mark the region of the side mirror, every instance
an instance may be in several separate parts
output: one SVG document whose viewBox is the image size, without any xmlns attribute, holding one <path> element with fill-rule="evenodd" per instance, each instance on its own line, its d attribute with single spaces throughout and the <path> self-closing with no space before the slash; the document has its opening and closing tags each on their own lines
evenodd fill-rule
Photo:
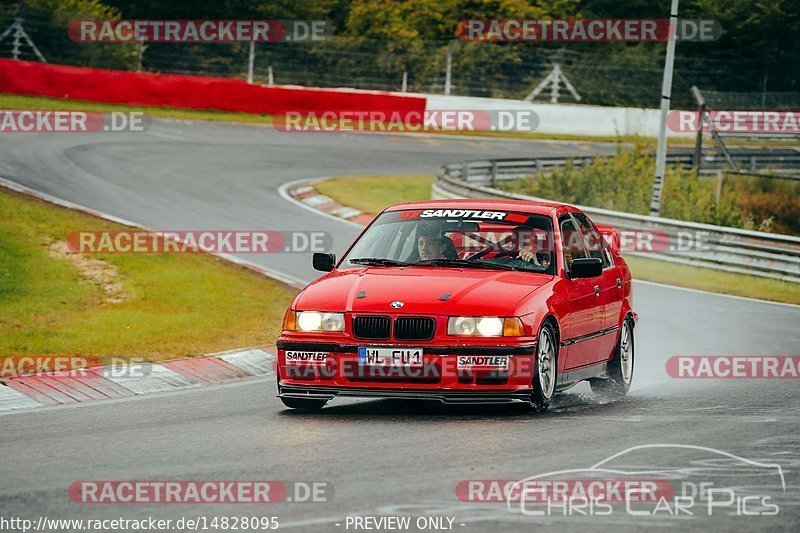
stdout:
<svg viewBox="0 0 800 533">
<path fill-rule="evenodd" d="M 313 268 L 318 271 L 329 272 L 333 270 L 336 262 L 336 258 L 334 254 L 330 253 L 313 253 Z"/>
<path fill-rule="evenodd" d="M 581 278 L 591 278 L 601 276 L 603 268 L 602 260 L 598 258 L 579 258 L 573 260 L 568 276 L 570 279 Z"/>
</svg>

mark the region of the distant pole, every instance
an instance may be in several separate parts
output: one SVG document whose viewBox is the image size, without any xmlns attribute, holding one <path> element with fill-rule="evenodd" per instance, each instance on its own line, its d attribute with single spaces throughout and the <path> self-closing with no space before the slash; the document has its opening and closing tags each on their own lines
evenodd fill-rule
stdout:
<svg viewBox="0 0 800 533">
<path fill-rule="evenodd" d="M 667 140 L 667 117 L 670 106 L 675 50 L 676 43 L 675 36 L 677 25 L 678 10 L 679 0 L 672 0 L 670 15 L 670 28 L 662 87 L 659 135 L 656 158 L 656 167 L 649 215 L 658 217 L 660 213 L 661 201 L 666 162 Z"/>
<path fill-rule="evenodd" d="M 21 33 L 19 29 L 21 26 L 22 19 L 20 17 L 16 17 L 13 24 L 15 28 L 13 35 L 12 52 L 12 56 L 14 60 L 19 60 L 20 50 Z"/>
<path fill-rule="evenodd" d="M 274 83 L 273 72 L 271 64 L 269 67 L 268 65 L 268 85 L 273 85 Z"/>
<path fill-rule="evenodd" d="M 556 63 L 553 71 L 554 81 L 551 86 L 551 94 L 550 103 L 558 103 L 559 95 L 559 82 L 561 78 L 561 73 L 560 64 Z"/>
<path fill-rule="evenodd" d="M 446 74 L 444 92 L 445 95 L 451 95 L 451 83 L 452 63 L 452 59 L 453 49 L 456 43 L 454 40 L 447 48 L 446 67 Z"/>
<path fill-rule="evenodd" d="M 138 41 L 138 51 L 137 68 L 137 72 L 141 72 L 143 67 L 143 59 L 144 45 L 142 40 Z"/>
<path fill-rule="evenodd" d="M 401 92 L 407 92 L 407 78 L 408 72 L 404 70 L 402 80 Z"/>
<path fill-rule="evenodd" d="M 250 41 L 249 46 L 248 70 L 247 79 L 247 83 L 252 84 L 253 82 L 254 57 L 255 56 L 254 41 Z"/>
<path fill-rule="evenodd" d="M 696 175 L 699 176 L 701 171 L 702 155 L 703 127 L 705 119 L 706 107 L 705 99 L 697 86 L 692 86 L 691 91 L 698 105 L 698 119 L 697 130 L 693 160 Z"/>
</svg>

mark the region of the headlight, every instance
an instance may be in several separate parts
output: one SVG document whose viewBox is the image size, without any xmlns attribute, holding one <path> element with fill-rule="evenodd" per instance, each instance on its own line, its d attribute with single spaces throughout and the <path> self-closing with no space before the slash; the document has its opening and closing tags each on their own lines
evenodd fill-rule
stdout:
<svg viewBox="0 0 800 533">
<path fill-rule="evenodd" d="M 305 332 L 342 332 L 344 328 L 344 317 L 343 313 L 328 313 L 312 311 L 297 312 L 296 321 L 298 331 Z"/>
<path fill-rule="evenodd" d="M 450 317 L 448 321 L 448 335 L 463 336 L 480 336 L 485 337 L 508 336 L 522 336 L 524 332 L 521 320 L 516 317 Z"/>
</svg>

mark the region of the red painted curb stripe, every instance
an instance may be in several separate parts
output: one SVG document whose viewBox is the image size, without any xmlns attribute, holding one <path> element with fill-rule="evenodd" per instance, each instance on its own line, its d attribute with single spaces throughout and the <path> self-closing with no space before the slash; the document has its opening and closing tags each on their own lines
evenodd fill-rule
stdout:
<svg viewBox="0 0 800 533">
<path fill-rule="evenodd" d="M 116 398 L 134 396 L 133 392 L 113 382 L 104 376 L 104 367 L 89 369 L 88 373 L 91 377 L 86 378 L 90 386 L 110 398 Z"/>
<path fill-rule="evenodd" d="M 55 405 L 67 403 L 76 403 L 75 399 L 48 385 L 37 380 L 32 377 L 24 377 L 8 381 L 8 385 L 36 400 L 47 405 Z"/>
<path fill-rule="evenodd" d="M 53 375 L 50 379 L 53 384 L 58 383 L 59 389 L 81 401 L 101 399 L 107 399 L 108 397 L 90 386 L 85 378 L 77 378 L 64 375 Z"/>
<path fill-rule="evenodd" d="M 32 375 L 15 377 L 6 381 L 7 386 L 46 406 L 134 396 L 135 392 L 107 378 L 105 374 L 110 369 L 101 366 L 83 369 L 79 371 Z M 215 384 L 253 376 L 249 371 L 226 362 L 214 356 L 196 358 L 157 363 L 193 383 Z M 274 355 L 275 347 L 271 346 L 267 350 Z M 183 387 L 187 385 L 183 381 L 175 386 Z"/>
<path fill-rule="evenodd" d="M 48 388 L 57 394 L 61 394 L 71 399 L 64 402 L 62 399 L 61 403 L 83 402 L 92 399 L 90 396 L 83 392 L 74 384 L 72 379 L 65 376 L 32 376 L 27 378 L 32 385 L 37 384 Z"/>
<path fill-rule="evenodd" d="M 205 357 L 198 359 L 187 359 L 162 363 L 163 366 L 193 381 L 205 383 L 219 383 L 237 378 L 252 376 L 250 374 L 214 357 Z"/>
<path fill-rule="evenodd" d="M 374 218 L 372 215 L 365 214 L 361 214 L 351 218 L 349 220 L 361 225 L 366 226 L 370 224 Z"/>
<path fill-rule="evenodd" d="M 49 395 L 42 392 L 37 388 L 34 388 L 27 384 L 27 382 L 20 379 L 15 379 L 6 382 L 9 387 L 46 406 L 57 405 L 61 403 Z"/>
</svg>

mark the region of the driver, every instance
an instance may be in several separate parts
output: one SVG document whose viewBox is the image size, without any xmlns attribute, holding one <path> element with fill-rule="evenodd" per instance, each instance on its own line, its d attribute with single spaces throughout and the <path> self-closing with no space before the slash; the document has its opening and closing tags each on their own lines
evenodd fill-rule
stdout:
<svg viewBox="0 0 800 533">
<path fill-rule="evenodd" d="M 420 261 L 427 261 L 441 259 L 453 259 L 457 258 L 454 245 L 448 237 L 434 233 L 429 232 L 420 234 L 417 239 L 417 250 Z"/>
<path fill-rule="evenodd" d="M 417 238 L 417 253 L 419 257 L 419 261 L 430 261 L 440 259 L 457 259 L 458 255 L 452 240 L 447 237 L 436 232 L 421 232 Z M 532 263 L 545 269 L 549 267 L 550 263 L 550 257 L 548 253 L 537 253 L 534 243 L 533 249 L 524 249 L 519 251 L 517 258 L 527 263 Z"/>
</svg>

